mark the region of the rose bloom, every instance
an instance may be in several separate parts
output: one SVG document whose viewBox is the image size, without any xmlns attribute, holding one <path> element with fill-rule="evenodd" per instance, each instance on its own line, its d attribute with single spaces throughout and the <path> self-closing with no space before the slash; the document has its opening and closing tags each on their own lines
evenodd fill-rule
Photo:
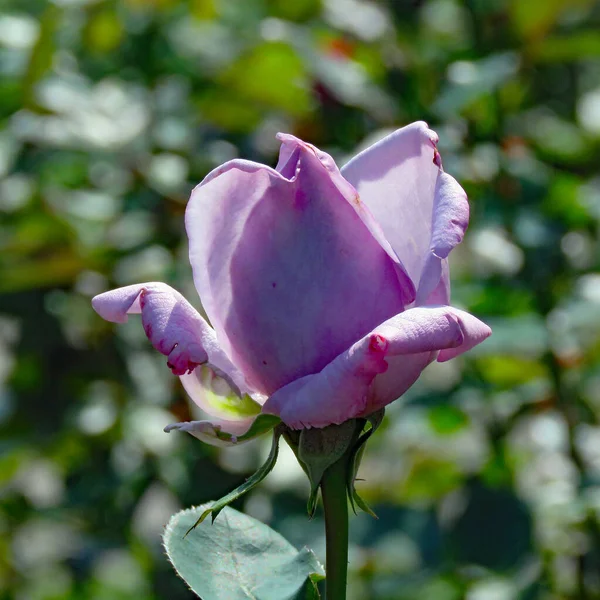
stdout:
<svg viewBox="0 0 600 600">
<path fill-rule="evenodd" d="M 194 282 L 211 325 L 175 290 L 163 283 L 140 283 L 95 296 L 92 307 L 107 321 L 125 322 L 129 313 L 141 313 L 144 329 L 153 346 L 168 357 L 168 366 L 179 377 L 190 396 L 212 419 L 168 426 L 186 431 L 210 443 L 235 443 L 249 431 L 259 413 L 275 415 L 291 428 L 322 427 L 369 415 L 403 395 L 432 360 L 446 361 L 472 348 L 490 335 L 491 329 L 472 315 L 450 306 L 448 254 L 462 239 L 468 224 L 469 209 L 465 192 L 444 170 L 436 146 L 438 136 L 420 121 L 400 129 L 352 158 L 340 171 L 329 155 L 293 136 L 279 133 L 281 148 L 277 168 L 235 159 L 213 170 L 192 192 L 185 219 Z"/>
</svg>

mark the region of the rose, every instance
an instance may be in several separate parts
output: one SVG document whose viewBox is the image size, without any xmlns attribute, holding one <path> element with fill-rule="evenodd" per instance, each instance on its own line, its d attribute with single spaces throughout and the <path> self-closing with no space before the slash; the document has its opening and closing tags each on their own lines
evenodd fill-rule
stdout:
<svg viewBox="0 0 600 600">
<path fill-rule="evenodd" d="M 94 297 L 93 308 L 108 321 L 125 322 L 128 313 L 141 313 L 145 332 L 155 348 L 168 356 L 168 365 L 181 380 L 192 399 L 215 419 L 173 425 L 211 443 L 231 443 L 248 431 L 259 413 L 278 415 L 290 428 L 322 427 L 375 412 L 403 394 L 432 360 L 446 361 L 482 342 L 492 331 L 470 314 L 449 306 L 448 253 L 461 241 L 468 224 L 468 199 L 458 183 L 443 171 L 435 134 L 421 121 L 400 129 L 353 158 L 340 172 L 330 156 L 291 135 L 279 134 L 282 144 L 277 169 L 243 160 L 233 160 L 215 169 L 193 191 L 185 213 L 194 281 L 212 326 L 177 292 L 163 283 L 136 284 Z"/>
</svg>

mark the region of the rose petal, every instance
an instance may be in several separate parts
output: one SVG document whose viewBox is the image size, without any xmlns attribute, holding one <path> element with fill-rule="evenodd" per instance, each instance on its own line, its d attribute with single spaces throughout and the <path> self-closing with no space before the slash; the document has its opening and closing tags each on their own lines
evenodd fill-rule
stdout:
<svg viewBox="0 0 600 600">
<path fill-rule="evenodd" d="M 444 362 L 453 358 L 469 350 L 483 341 L 492 334 L 491 328 L 472 315 L 466 312 L 452 307 L 451 309 L 458 321 L 463 333 L 463 342 L 458 346 L 453 348 L 451 347 L 441 350 L 437 358 L 438 362 Z"/>
<path fill-rule="evenodd" d="M 445 360 L 466 351 L 490 335 L 491 329 L 472 316 L 451 306 L 421 307 L 410 309 L 387 320 L 333 361 L 320 372 L 297 380 L 277 391 L 269 398 L 263 408 L 263 412 L 278 415 L 291 428 L 323 427 L 359 416 L 367 415 L 397 399 L 416 381 L 423 368 L 432 361 L 440 350 L 440 360 Z"/>
<path fill-rule="evenodd" d="M 255 418 L 249 418 L 242 421 L 228 421 L 219 419 L 208 421 L 197 421 L 181 422 L 168 425 L 164 428 L 164 432 L 168 433 L 174 430 L 188 433 L 200 440 L 210 445 L 221 447 L 230 447 L 238 444 L 238 438 L 242 436 L 249 430 Z"/>
<path fill-rule="evenodd" d="M 248 391 L 242 375 L 234 366 L 217 343 L 215 333 L 201 316 L 180 293 L 169 286 L 159 282 L 149 282 L 142 284 L 135 284 L 103 293 L 92 298 L 92 306 L 100 316 L 109 321 L 120 323 L 126 322 L 129 314 L 141 313 L 143 327 L 153 346 L 160 352 L 168 357 L 168 365 L 176 375 L 182 375 L 195 369 L 198 365 L 209 364 L 220 375 L 225 378 L 233 389 L 240 393 Z"/>
<path fill-rule="evenodd" d="M 186 225 L 190 242 L 190 257 L 197 289 L 224 348 L 255 389 L 267 394 L 307 374 L 317 372 L 376 325 L 403 309 L 403 288 L 399 281 L 395 265 L 333 182 L 328 170 L 309 147 L 299 145 L 287 155 L 283 169 L 290 179 L 272 169 L 244 161 L 232 161 L 213 172 L 193 192 L 186 214 Z"/>
<path fill-rule="evenodd" d="M 333 184 L 350 205 L 373 236 L 393 262 L 401 287 L 403 305 L 409 305 L 415 300 L 416 294 L 415 287 L 399 257 L 391 246 L 379 224 L 375 219 L 366 204 L 362 202 L 355 188 L 344 178 L 332 157 L 328 154 L 290 134 L 278 133 L 277 137 L 282 143 L 277 170 L 283 174 L 289 173 L 291 177 L 296 171 L 291 169 L 295 159 L 297 161 L 301 149 L 307 149 L 313 152 L 326 170 Z"/>
<path fill-rule="evenodd" d="M 432 231 L 429 251 L 425 259 L 419 283 L 416 301 L 417 305 L 426 303 L 428 298 L 434 291 L 442 276 L 443 262 L 448 256 L 452 249 L 462 241 L 469 222 L 469 207 L 466 194 L 462 188 L 454 178 L 444 172 L 440 172 L 436 186 L 434 202 Z"/>
<path fill-rule="evenodd" d="M 379 334 L 390 339 L 390 351 L 386 359 L 390 367 L 386 372 L 376 378 L 368 406 L 364 414 L 368 414 L 383 407 L 397 399 L 409 389 L 418 378 L 422 370 L 437 357 L 439 361 L 448 360 L 472 348 L 491 335 L 491 329 L 472 315 L 456 308 L 447 306 L 413 308 L 391 319 L 374 331 Z"/>
<path fill-rule="evenodd" d="M 423 122 L 417 122 L 398 130 L 359 154 L 341 169 L 342 174 L 356 189 L 380 225 L 391 246 L 399 257 L 414 283 L 421 282 L 425 264 L 431 254 L 435 255 L 429 262 L 417 303 L 426 303 L 427 297 L 436 287 L 442 273 L 439 262 L 435 257 L 445 258 L 455 244 L 460 242 L 468 221 L 468 207 L 464 193 L 453 179 L 451 186 L 445 176 L 438 186 L 438 180 L 443 173 L 439 154 L 436 149 L 437 135 Z"/>
<path fill-rule="evenodd" d="M 191 372 L 180 376 L 180 380 L 191 399 L 203 410 L 212 417 L 229 421 L 242 421 L 255 416 L 260 413 L 261 405 L 265 401 L 264 397 L 253 398 L 248 393 L 241 395 L 232 388 L 226 379 L 220 376 L 207 366 L 198 366 Z"/>
<path fill-rule="evenodd" d="M 333 423 L 339 424 L 361 413 L 367 404 L 370 385 L 376 375 L 387 370 L 387 364 L 383 359 L 386 347 L 386 341 L 373 334 L 365 338 L 337 357 L 319 373 L 303 377 L 285 386 L 274 393 L 263 406 L 263 412 L 277 415 L 289 426 L 295 429 L 311 427 L 324 427 Z"/>
</svg>

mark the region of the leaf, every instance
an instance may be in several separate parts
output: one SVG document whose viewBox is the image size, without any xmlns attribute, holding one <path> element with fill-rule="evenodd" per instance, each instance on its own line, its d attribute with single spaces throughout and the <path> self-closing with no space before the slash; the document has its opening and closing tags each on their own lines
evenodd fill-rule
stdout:
<svg viewBox="0 0 600 600">
<path fill-rule="evenodd" d="M 188 530 L 186 535 L 202 523 L 209 514 L 212 514 L 212 520 L 213 524 L 221 511 L 229 504 L 249 491 L 264 479 L 271 471 L 274 467 L 278 456 L 279 440 L 282 434 L 281 428 L 277 427 L 274 431 L 272 445 L 269 455 L 265 463 L 249 478 L 246 481 L 231 492 L 212 504 L 201 513 L 197 520 Z"/>
<path fill-rule="evenodd" d="M 196 528 L 193 535 L 187 537 L 186 533 L 199 516 L 213 509 L 209 505 L 205 505 L 179 512 L 171 518 L 166 528 L 163 540 L 168 557 L 178 573 L 196 594 L 205 600 L 317 600 L 319 596 L 315 583 L 324 577 L 323 568 L 311 550 L 304 548 L 298 551 L 283 537 L 263 523 L 229 507 L 223 509 L 222 518 L 212 524 L 205 522 Z"/>
</svg>

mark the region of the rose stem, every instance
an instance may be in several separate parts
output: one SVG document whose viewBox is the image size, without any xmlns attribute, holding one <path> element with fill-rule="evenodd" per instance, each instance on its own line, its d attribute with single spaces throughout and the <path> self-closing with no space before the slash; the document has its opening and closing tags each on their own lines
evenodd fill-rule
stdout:
<svg viewBox="0 0 600 600">
<path fill-rule="evenodd" d="M 325 470 L 321 483 L 321 489 L 324 509 L 326 536 L 326 600 L 346 600 L 346 594 L 348 559 L 348 504 L 346 486 L 346 470 L 349 465 L 345 456 Z"/>
</svg>

